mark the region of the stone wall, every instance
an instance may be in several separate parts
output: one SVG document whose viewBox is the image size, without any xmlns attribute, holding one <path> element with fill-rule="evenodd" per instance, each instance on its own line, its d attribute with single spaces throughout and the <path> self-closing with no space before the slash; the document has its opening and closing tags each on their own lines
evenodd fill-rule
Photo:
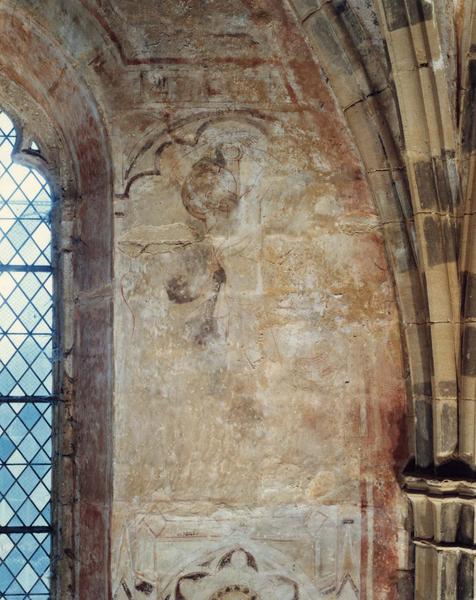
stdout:
<svg viewBox="0 0 476 600">
<path fill-rule="evenodd" d="M 113 178 L 114 290 L 114 348 L 94 335 L 110 302 L 107 275 L 88 290 L 89 329 L 76 332 L 83 344 L 75 359 L 82 401 L 73 411 L 80 441 L 74 464 L 82 475 L 75 499 L 82 508 L 73 556 L 64 554 L 76 577 L 62 597 L 176 600 L 316 600 L 320 598 L 394 599 L 405 587 L 405 570 L 410 568 L 405 502 L 397 480 L 411 453 L 406 392 L 406 346 L 402 344 L 395 284 L 394 255 L 385 251 L 384 240 L 398 237 L 399 225 L 383 213 L 369 184 L 386 171 L 376 163 L 372 171 L 361 160 L 349 123 L 366 123 L 364 117 L 336 98 L 301 22 L 317 11 L 317 4 L 299 19 L 292 4 L 276 0 L 161 0 L 91 0 L 1 1 L 5 32 L 18 17 L 17 42 L 10 31 L 10 50 L 45 38 L 60 57 L 42 80 L 40 54 L 32 82 L 20 82 L 46 110 L 62 136 L 69 121 L 54 108 L 75 92 L 67 76 L 71 72 L 94 99 L 89 115 L 71 109 L 71 122 L 78 125 L 75 137 L 66 136 L 65 148 L 78 148 L 76 166 L 91 185 L 97 176 Z M 111 216 L 106 206 L 74 234 L 76 251 L 95 260 L 108 256 L 100 226 Z M 113 395 L 91 383 L 88 375 L 107 354 L 114 362 Z M 96 121 L 103 123 L 110 164 L 107 168 L 88 151 L 98 141 L 86 136 Z M 28 53 L 24 50 L 8 73 L 17 81 Z M 94 552 L 94 529 L 104 528 L 109 541 Z M 402 246 L 399 265 L 410 265 L 410 251 Z M 82 223 L 85 198 L 77 204 L 76 223 Z M 102 351 L 87 355 L 87 340 Z M 89 411 L 85 393 L 91 393 L 93 408 Z M 104 206 L 97 199 L 87 197 L 92 206 Z M 102 470 L 95 471 L 94 451 Z M 88 278 L 83 260 L 80 277 Z"/>
</svg>

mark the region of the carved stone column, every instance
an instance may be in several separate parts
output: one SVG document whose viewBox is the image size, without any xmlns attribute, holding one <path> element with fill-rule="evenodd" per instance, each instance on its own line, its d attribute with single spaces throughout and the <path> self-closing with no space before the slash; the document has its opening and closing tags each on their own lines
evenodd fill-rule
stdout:
<svg viewBox="0 0 476 600">
<path fill-rule="evenodd" d="M 476 485 L 475 481 L 422 478 L 408 475 L 405 479 L 405 485 L 411 505 L 413 517 L 413 539 L 415 547 L 415 599 L 430 600 L 471 600 L 476 597 L 475 574 L 476 544 L 475 518 L 476 498 Z"/>
</svg>

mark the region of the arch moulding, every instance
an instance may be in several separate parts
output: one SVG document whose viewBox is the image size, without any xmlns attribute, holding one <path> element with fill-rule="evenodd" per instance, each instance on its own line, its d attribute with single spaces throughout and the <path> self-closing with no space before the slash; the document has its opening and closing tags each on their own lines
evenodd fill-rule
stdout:
<svg viewBox="0 0 476 600">
<path fill-rule="evenodd" d="M 59 206 L 52 217 L 57 221 L 55 249 L 57 253 L 60 344 L 58 362 L 60 389 L 60 400 L 57 418 L 56 453 L 56 504 L 58 531 L 53 564 L 60 577 L 54 579 L 53 596 L 57 598 L 110 598 L 110 505 L 112 493 L 111 461 L 112 391 L 113 379 L 112 356 L 112 198 L 109 141 L 99 108 L 72 61 L 42 29 L 4 1 L 0 7 L 0 106 L 12 117 L 23 141 L 17 146 L 15 158 L 18 162 L 28 162 L 41 170 L 50 182 Z M 33 157 L 27 151 L 33 139 L 40 145 L 41 155 Z"/>
</svg>

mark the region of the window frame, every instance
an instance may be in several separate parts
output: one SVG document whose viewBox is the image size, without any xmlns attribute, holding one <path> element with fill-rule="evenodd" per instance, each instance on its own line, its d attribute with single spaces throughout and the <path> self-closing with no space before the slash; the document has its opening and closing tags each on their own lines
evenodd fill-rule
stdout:
<svg viewBox="0 0 476 600">
<path fill-rule="evenodd" d="M 58 532 L 58 557 L 52 600 L 106 600 L 112 597 L 111 574 L 111 531 L 113 494 L 114 300 L 117 284 L 114 280 L 114 221 L 112 143 L 101 103 L 88 79 L 92 71 L 78 69 L 78 64 L 52 33 L 38 24 L 23 7 L 0 3 L 0 104 L 21 132 L 23 143 L 17 154 L 17 160 L 35 161 L 47 177 L 61 211 L 58 229 L 58 298 L 61 309 L 57 315 L 58 328 L 61 333 L 61 360 L 58 364 L 62 402 L 58 403 L 58 423 L 56 481 L 53 486 L 56 497 Z M 43 158 L 24 156 L 23 150 L 33 138 L 41 146 Z"/>
<path fill-rule="evenodd" d="M 69 587 L 74 579 L 73 569 L 67 566 L 64 556 L 75 545 L 74 536 L 75 481 L 71 471 L 71 464 L 74 457 L 74 439 L 72 409 L 74 394 L 74 351 L 74 327 L 72 321 L 73 294 L 72 237 L 73 225 L 62 216 L 68 211 L 72 216 L 73 210 L 65 211 L 66 190 L 71 189 L 73 180 L 66 166 L 66 161 L 59 160 L 62 145 L 56 132 L 47 119 L 38 120 L 32 116 L 39 107 L 16 88 L 14 98 L 0 98 L 0 110 L 6 113 L 15 127 L 16 139 L 12 154 L 12 162 L 35 170 L 43 176 L 50 187 L 51 199 L 50 225 L 51 231 L 51 260 L 53 283 L 52 294 L 53 322 L 52 333 L 53 356 L 52 367 L 52 448 L 50 596 L 52 600 L 59 600 L 65 597 L 62 592 Z M 31 151 L 30 146 L 33 141 L 39 145 L 40 151 Z M 21 113 L 13 106 L 13 102 L 22 105 Z M 74 192 L 69 196 L 71 205 L 75 196 Z M 42 126 L 36 127 L 39 121 Z M 67 349 L 68 337 L 70 345 Z"/>
<path fill-rule="evenodd" d="M 50 557 L 50 587 L 49 594 L 52 599 L 56 597 L 55 589 L 58 579 L 56 566 L 62 550 L 61 524 L 59 510 L 61 505 L 58 472 L 60 468 L 63 413 L 62 405 L 64 401 L 62 390 L 63 370 L 63 358 L 61 330 L 59 326 L 59 316 L 62 312 L 60 301 L 62 294 L 62 283 L 59 252 L 61 224 L 61 202 L 53 171 L 46 167 L 48 161 L 43 154 L 41 141 L 38 151 L 32 151 L 30 147 L 32 142 L 40 139 L 33 130 L 26 135 L 24 123 L 10 106 L 6 108 L 0 103 L 0 110 L 9 117 L 15 130 L 15 143 L 11 155 L 12 163 L 21 165 L 42 175 L 49 186 L 51 205 L 49 216 L 51 239 L 50 273 L 52 278 L 52 327 L 51 331 L 52 359 L 51 367 L 52 371 L 51 392 L 49 396 L 1 396 L 0 401 L 7 404 L 20 403 L 51 403 L 51 441 L 52 445 L 51 456 L 51 488 L 50 493 L 51 511 L 49 532 L 51 536 Z M 12 528 L 5 526 L 3 533 L 8 535 Z M 24 532 L 35 528 L 25 526 Z"/>
</svg>

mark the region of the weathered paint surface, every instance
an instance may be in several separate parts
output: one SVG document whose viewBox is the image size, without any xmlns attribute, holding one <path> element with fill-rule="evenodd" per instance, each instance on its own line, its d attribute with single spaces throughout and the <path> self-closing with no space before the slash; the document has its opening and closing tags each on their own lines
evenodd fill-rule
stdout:
<svg viewBox="0 0 476 600">
<path fill-rule="evenodd" d="M 114 248 L 114 421 L 110 436 L 103 420 L 112 416 L 100 408 L 106 392 L 92 380 L 82 388 L 91 393 L 91 410 L 81 403 L 81 421 L 98 455 L 113 454 L 102 475 L 112 473 L 113 493 L 86 475 L 94 463 L 89 455 L 75 457 L 84 471 L 84 498 L 82 539 L 95 541 L 94 528 L 111 529 L 111 574 L 113 597 L 200 600 L 356 598 L 396 598 L 399 531 L 403 530 L 402 503 L 396 478 L 407 459 L 406 406 L 399 325 L 394 290 L 385 255 L 381 227 L 351 136 L 292 12 L 284 1 L 161 1 L 112 0 L 77 0 L 68 2 L 66 13 L 58 2 L 15 2 L 16 11 L 28 11 L 23 21 L 39 21 L 54 43 L 98 103 L 93 115 L 76 111 L 71 123 L 60 114 L 60 130 L 75 125 L 78 163 L 90 185 L 108 170 L 90 152 L 95 124 L 104 121 L 108 130 L 115 197 Z M 110 300 L 100 269 L 80 275 L 90 303 L 77 310 L 95 352 L 81 351 L 79 369 L 97 367 L 111 347 L 98 340 L 94 328 L 110 323 Z M 53 116 L 57 100 L 74 93 L 57 60 L 33 66 L 37 102 L 46 88 Z M 92 258 L 107 265 L 100 215 L 84 207 L 85 197 L 76 215 L 83 226 L 77 241 Z M 103 597 L 95 583 L 94 560 L 108 553 L 103 547 L 83 560 L 82 598 Z M 32 33 L 15 43 L 32 47 Z"/>
</svg>

